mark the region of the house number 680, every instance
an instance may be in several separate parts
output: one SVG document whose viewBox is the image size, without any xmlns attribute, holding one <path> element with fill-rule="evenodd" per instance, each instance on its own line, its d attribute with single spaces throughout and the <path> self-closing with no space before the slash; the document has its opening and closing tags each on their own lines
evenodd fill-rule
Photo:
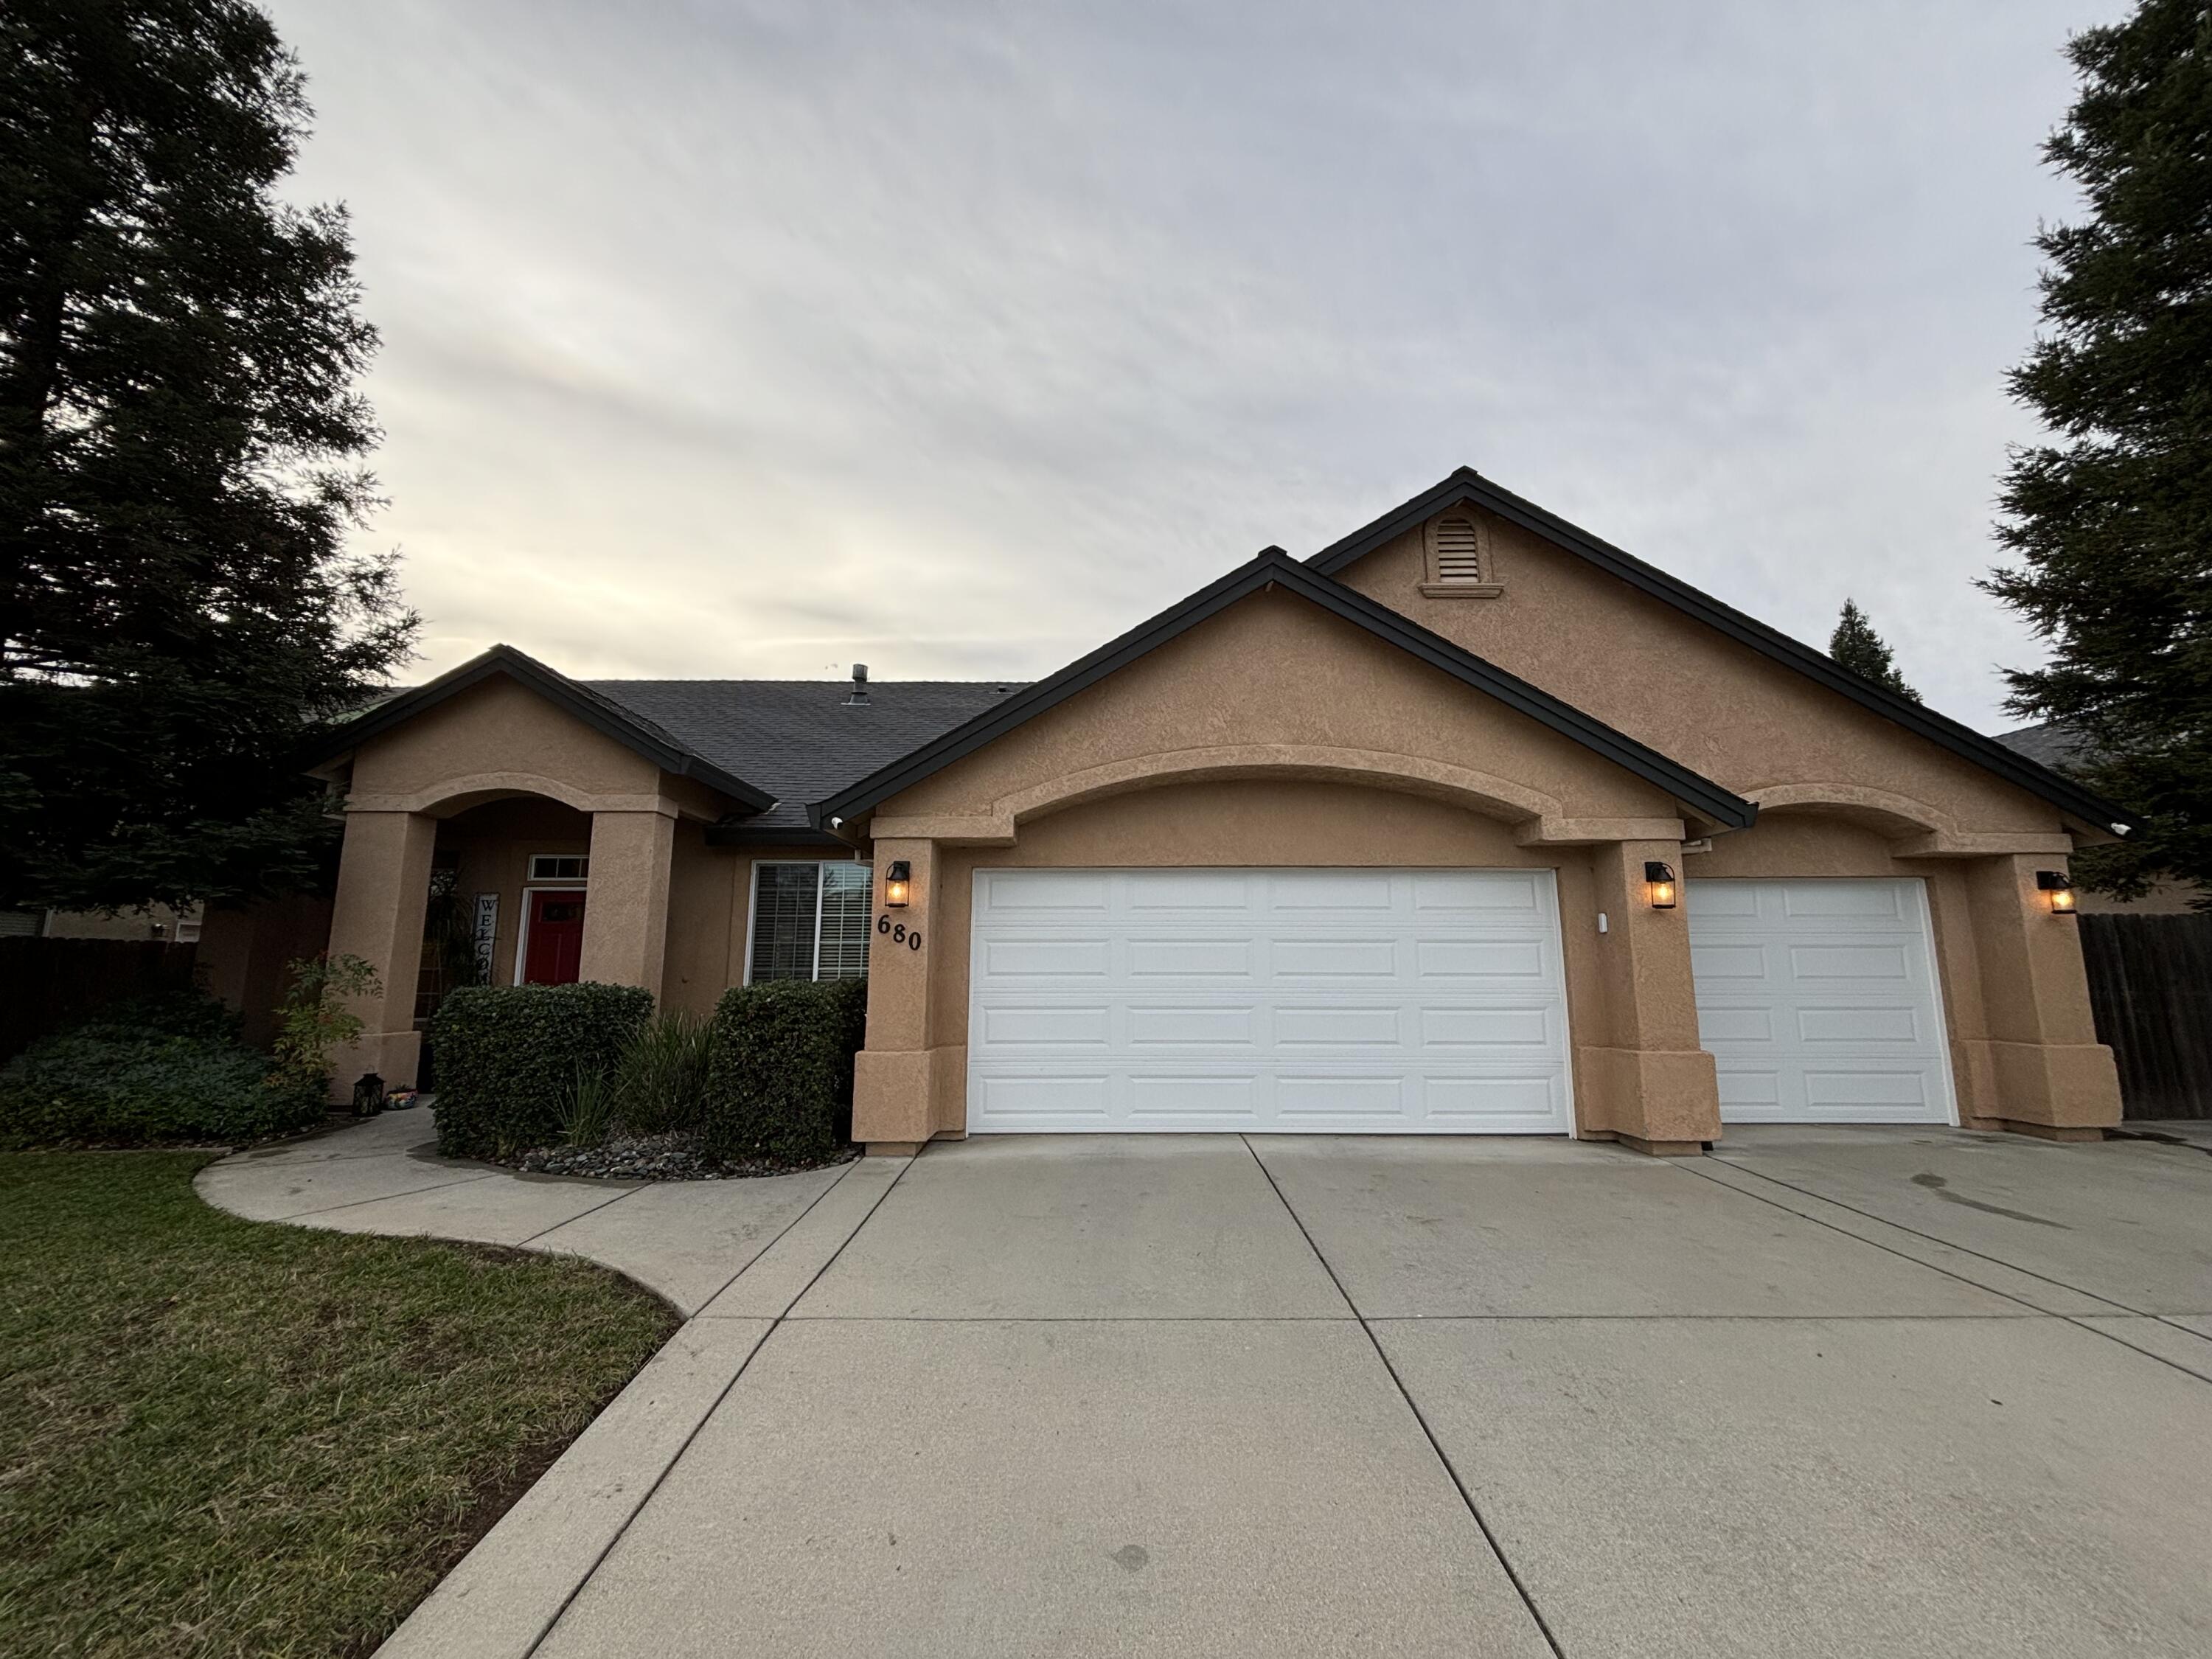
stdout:
<svg viewBox="0 0 2212 1659">
<path fill-rule="evenodd" d="M 879 935 L 888 935 L 894 943 L 903 943 L 910 951 L 920 951 L 924 937 L 920 930 L 909 931 L 903 922 L 894 922 L 886 913 L 878 916 L 875 930 Z"/>
</svg>

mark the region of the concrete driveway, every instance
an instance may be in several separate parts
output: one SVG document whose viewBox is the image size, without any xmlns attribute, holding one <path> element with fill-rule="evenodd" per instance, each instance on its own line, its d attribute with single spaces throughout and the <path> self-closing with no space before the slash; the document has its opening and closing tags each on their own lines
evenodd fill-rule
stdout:
<svg viewBox="0 0 2212 1659">
<path fill-rule="evenodd" d="M 1601 1146 L 1541 1141 L 1200 1138 L 984 1139 L 802 1178 L 607 1197 L 532 1243 L 640 1247 L 647 1221 L 615 1221 L 641 1199 L 721 1231 L 745 1258 L 680 1335 L 387 1645 L 387 1656 L 1023 1655 L 1978 1656 L 2204 1655 L 2212 1641 L 2212 1152 L 2178 1139 L 2070 1146 L 1933 1130 L 1735 1131 L 1716 1157 L 1662 1163 Z M 475 1171 L 443 1203 L 517 1183 Z"/>
</svg>

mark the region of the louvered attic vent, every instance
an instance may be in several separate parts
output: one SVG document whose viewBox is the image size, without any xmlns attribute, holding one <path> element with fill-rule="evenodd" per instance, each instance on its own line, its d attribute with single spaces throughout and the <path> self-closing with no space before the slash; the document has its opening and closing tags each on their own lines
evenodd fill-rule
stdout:
<svg viewBox="0 0 2212 1659">
<path fill-rule="evenodd" d="M 1454 516 L 1443 519 L 1436 527 L 1437 579 L 1443 582 L 1480 582 L 1482 579 L 1478 538 L 1474 523 L 1468 518 Z"/>
</svg>

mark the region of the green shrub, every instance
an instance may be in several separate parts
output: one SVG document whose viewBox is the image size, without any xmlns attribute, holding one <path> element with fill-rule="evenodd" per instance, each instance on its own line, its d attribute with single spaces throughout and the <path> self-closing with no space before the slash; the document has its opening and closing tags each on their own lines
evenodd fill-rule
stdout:
<svg viewBox="0 0 2212 1659">
<path fill-rule="evenodd" d="M 662 1012 L 641 1027 L 623 1052 L 616 1073 L 614 1115 L 623 1131 L 634 1135 L 657 1134 L 674 1130 L 696 1128 L 702 1119 L 714 1031 L 710 1023 L 678 1009 Z"/>
<path fill-rule="evenodd" d="M 503 1156 L 560 1142 L 562 1115 L 581 1072 L 604 1077 L 612 1072 L 623 1051 L 652 1013 L 652 994 L 641 988 L 592 983 L 556 986 L 463 987 L 447 994 L 430 1025 L 438 1080 L 434 1108 L 440 1151 L 450 1156 Z"/>
<path fill-rule="evenodd" d="M 765 1158 L 782 1162 L 819 1160 L 834 1153 L 848 1136 L 854 1055 L 865 1041 L 866 981 L 850 979 L 819 981 L 781 981 L 733 988 L 724 994 L 716 1010 L 702 1134 L 708 1152 L 726 1160 Z"/>
<path fill-rule="evenodd" d="M 158 1036 L 194 1037 L 216 1042 L 239 1042 L 242 1028 L 241 1017 L 205 990 L 187 989 L 131 998 L 112 1002 L 69 1030 L 73 1034 L 92 1033 L 129 1040 Z"/>
<path fill-rule="evenodd" d="M 0 1071 L 0 1146 L 15 1147 L 71 1143 L 240 1142 L 261 1139 L 319 1126 L 325 1117 L 324 1089 L 274 1071 L 267 1057 L 221 1036 L 167 1034 L 137 1026 L 117 1026 L 104 1015 L 100 1023 L 46 1038 Z"/>
</svg>

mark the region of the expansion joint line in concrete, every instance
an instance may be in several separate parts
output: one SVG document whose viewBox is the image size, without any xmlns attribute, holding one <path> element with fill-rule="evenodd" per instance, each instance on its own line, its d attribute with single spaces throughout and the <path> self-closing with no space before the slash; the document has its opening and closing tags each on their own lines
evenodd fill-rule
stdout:
<svg viewBox="0 0 2212 1659">
<path fill-rule="evenodd" d="M 1238 1137 L 1346 1306 L 1423 1434 L 1493 1555 L 1556 1659 L 1565 1659 L 1563 1649 L 1523 1579 L 1507 1554 L 1467 1485 L 1396 1370 L 1364 1314 L 1360 1312 L 1340 1279 L 1248 1136 Z"/>
<path fill-rule="evenodd" d="M 1765 1204 L 1988 1293 L 2019 1304 L 2036 1316 L 2062 1321 L 2172 1369 L 2203 1384 L 2209 1380 L 2177 1362 L 2130 1344 L 2106 1329 L 2085 1322 L 2087 1318 L 2112 1316 L 2070 1315 L 2038 1307 L 2023 1297 L 1988 1285 L 1895 1249 L 1718 1178 L 1695 1166 L 1707 1159 L 1808 1200 L 1831 1205 L 1868 1221 L 2102 1304 L 2124 1315 L 2147 1319 L 2172 1328 L 2187 1330 L 2159 1316 L 2071 1284 L 1902 1224 L 1827 1196 L 1707 1154 L 1705 1158 L 1676 1160 L 1670 1165 L 1753 1201 Z"/>
<path fill-rule="evenodd" d="M 525 1659 L 531 1659 L 547 1640 L 581 1592 L 616 1549 L 633 1523 L 686 1455 L 702 1431 L 725 1403 L 755 1358 L 763 1350 L 798 1304 L 843 1253 L 911 1167 L 911 1160 L 884 1188 L 847 1236 L 774 1319 L 657 1475 L 614 1534 L 542 1626 L 526 1651 Z M 836 1182 L 832 1182 L 776 1236 L 779 1239 L 810 1210 L 855 1170 L 862 1167 L 865 1160 L 858 1160 Z M 758 1261 L 768 1253 L 765 1249 L 753 1259 Z M 701 1307 L 711 1305 L 711 1298 Z"/>
</svg>

